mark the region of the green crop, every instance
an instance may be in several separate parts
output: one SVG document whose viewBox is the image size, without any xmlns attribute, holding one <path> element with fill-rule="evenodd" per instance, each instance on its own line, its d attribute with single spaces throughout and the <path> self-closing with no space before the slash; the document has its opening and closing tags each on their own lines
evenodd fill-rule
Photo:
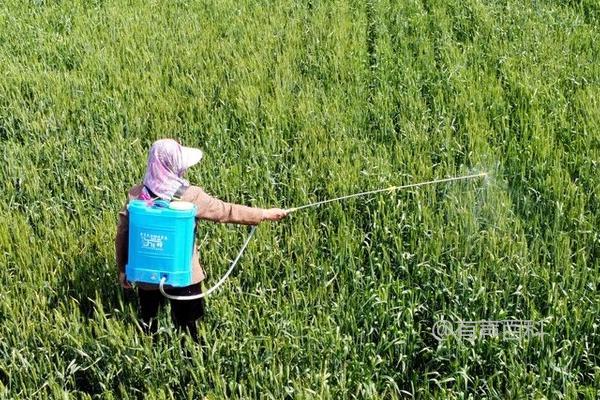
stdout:
<svg viewBox="0 0 600 400">
<path fill-rule="evenodd" d="M 600 6 L 593 0 L 554 1 L 428 0 L 303 1 L 3 0 L 0 4 L 0 310 L 0 398 L 190 398 L 421 398 L 425 399 L 534 398 L 597 399 L 600 394 L 600 180 Z M 223 200 L 250 205 L 291 207 L 350 193 L 482 171 L 490 172 L 490 178 L 373 196 L 300 211 L 280 223 L 262 224 L 231 279 L 207 301 L 207 316 L 201 324 L 204 346 L 195 346 L 181 338 L 164 312 L 158 339 L 154 343 L 138 329 L 135 299 L 124 295 L 118 287 L 113 245 L 118 212 L 129 187 L 142 179 L 149 144 L 166 136 L 205 150 L 205 159 L 189 172 L 188 179 Z M 530 320 L 543 322 L 545 336 L 512 340 L 482 336 L 471 342 L 450 337 L 438 342 L 431 331 L 440 320 Z M 200 224 L 201 257 L 212 284 L 224 272 L 247 232 L 241 227 Z"/>
</svg>

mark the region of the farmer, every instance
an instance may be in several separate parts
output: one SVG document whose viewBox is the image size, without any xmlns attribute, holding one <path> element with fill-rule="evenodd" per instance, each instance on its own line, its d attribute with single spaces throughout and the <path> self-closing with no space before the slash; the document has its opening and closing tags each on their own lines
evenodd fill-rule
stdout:
<svg viewBox="0 0 600 400">
<path fill-rule="evenodd" d="M 256 225 L 263 221 L 279 221 L 288 214 L 285 210 L 277 208 L 264 209 L 228 203 L 211 196 L 199 187 L 191 185 L 182 178 L 187 169 L 200 161 L 203 156 L 202 150 L 181 146 L 177 141 L 170 139 L 162 139 L 153 143 L 149 152 L 147 168 L 142 184 L 132 187 L 128 193 L 128 202 L 135 199 L 148 200 L 159 198 L 169 200 L 175 198 L 196 204 L 198 210 L 196 220 L 201 219 L 223 223 L 235 223 L 247 225 Z M 198 335 L 196 323 L 204 314 L 204 297 L 196 300 L 171 300 L 171 315 L 174 325 L 180 330 L 187 331 L 197 343 Z M 139 284 L 137 290 L 139 301 L 139 314 L 144 331 L 148 333 L 155 333 L 157 329 L 157 316 L 160 306 L 165 303 L 165 298 L 159 291 L 157 285 L 149 284 Z M 132 289 L 124 273 L 128 255 L 128 213 L 125 205 L 120 211 L 115 243 L 120 285 L 125 289 Z M 192 258 L 193 282 L 190 286 L 165 289 L 169 294 L 187 296 L 201 294 L 201 282 L 206 277 L 199 260 L 198 251 L 194 242 L 194 250 Z"/>
</svg>

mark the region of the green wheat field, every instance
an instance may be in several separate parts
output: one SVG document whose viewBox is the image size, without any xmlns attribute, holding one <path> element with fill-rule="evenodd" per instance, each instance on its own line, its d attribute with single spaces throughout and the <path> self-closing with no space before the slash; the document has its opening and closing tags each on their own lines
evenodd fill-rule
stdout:
<svg viewBox="0 0 600 400">
<path fill-rule="evenodd" d="M 0 398 L 23 399 L 221 399 L 225 398 L 266 399 L 522 399 L 596 399 L 600 397 L 600 6 L 595 0 L 331 0 L 327 1 L 257 0 L 1 0 L 0 11 Z M 136 298 L 120 289 L 113 255 L 117 215 L 130 186 L 141 181 L 150 143 L 166 136 L 205 150 L 205 157 L 186 177 L 213 195 L 227 201 L 263 207 L 291 207 L 350 193 L 486 171 L 489 177 L 370 196 L 299 211 L 279 223 L 262 223 L 231 279 L 207 301 L 207 315 L 200 325 L 205 344 L 196 346 L 173 328 L 166 308 L 160 316 L 160 333 L 154 342 L 139 330 Z M 211 287 L 225 271 L 247 234 L 247 227 L 200 222 L 198 240 Z M 470 340 L 451 334 L 439 340 L 432 334 L 439 321 L 526 321 L 543 326 L 543 336 L 507 337 L 478 335 Z"/>
</svg>

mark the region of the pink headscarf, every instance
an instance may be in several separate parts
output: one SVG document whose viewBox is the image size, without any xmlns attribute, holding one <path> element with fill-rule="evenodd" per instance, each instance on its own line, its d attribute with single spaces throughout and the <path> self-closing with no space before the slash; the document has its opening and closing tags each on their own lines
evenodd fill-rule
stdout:
<svg viewBox="0 0 600 400">
<path fill-rule="evenodd" d="M 203 155 L 201 150 L 182 146 L 176 141 L 172 139 L 162 139 L 153 143 L 149 151 L 147 169 L 143 182 L 144 188 L 139 198 L 143 200 L 151 200 L 153 196 L 149 193 L 148 189 L 155 195 L 163 199 L 170 200 L 181 186 L 189 186 L 189 182 L 181 177 L 186 169 L 200 161 Z"/>
</svg>

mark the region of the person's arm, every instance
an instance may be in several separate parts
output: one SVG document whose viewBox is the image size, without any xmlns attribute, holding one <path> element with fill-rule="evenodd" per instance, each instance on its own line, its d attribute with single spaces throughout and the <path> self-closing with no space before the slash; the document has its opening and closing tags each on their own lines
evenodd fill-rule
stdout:
<svg viewBox="0 0 600 400">
<path fill-rule="evenodd" d="M 128 259 L 128 243 L 129 229 L 127 208 L 123 207 L 119 213 L 119 218 L 115 240 L 116 263 L 118 268 L 120 285 L 124 288 L 130 288 L 131 286 L 127 283 L 125 275 L 125 269 Z"/>
<path fill-rule="evenodd" d="M 287 211 L 277 208 L 266 209 L 255 207 L 250 207 L 242 205 L 225 202 L 208 194 L 202 189 L 196 186 L 190 186 L 184 194 L 183 200 L 192 202 L 197 206 L 198 210 L 197 218 L 222 223 L 234 223 L 248 225 L 256 225 L 263 221 L 267 220 L 276 221 L 281 219 L 287 215 Z"/>
</svg>

